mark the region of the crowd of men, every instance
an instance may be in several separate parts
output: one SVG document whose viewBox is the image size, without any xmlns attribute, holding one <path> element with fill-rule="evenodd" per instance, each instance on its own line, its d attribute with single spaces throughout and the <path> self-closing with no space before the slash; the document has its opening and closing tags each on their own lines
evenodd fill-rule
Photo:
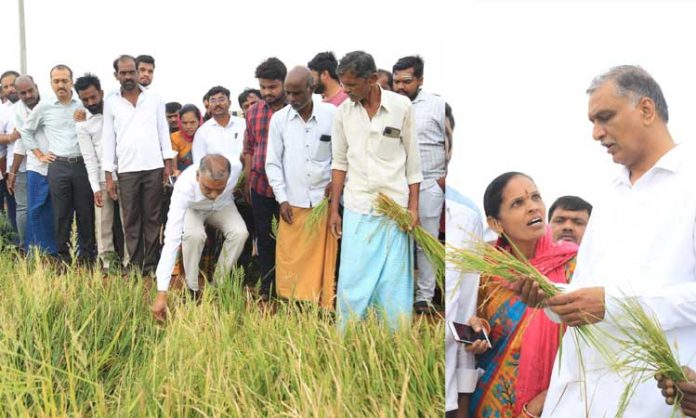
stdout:
<svg viewBox="0 0 696 418">
<path fill-rule="evenodd" d="M 415 310 L 420 313 L 432 313 L 436 276 L 422 251 L 398 227 L 386 227 L 374 204 L 378 193 L 386 194 L 410 212 L 413 226 L 420 223 L 434 236 L 440 235 L 446 171 L 454 120 L 443 98 L 422 90 L 424 63 L 418 55 L 400 58 L 390 71 L 378 70 L 371 54 L 355 50 L 338 61 L 332 52 L 320 52 L 306 64 L 288 69 L 278 58 L 268 58 L 254 69 L 260 88 L 244 90 L 237 99 L 243 112 L 231 112 L 230 90 L 214 85 L 203 97 L 204 113 L 195 106 L 165 101 L 152 87 L 156 64 L 153 57 L 122 55 L 113 60 L 113 73 L 121 88 L 104 95 L 99 78 L 89 73 L 76 78 L 68 65 L 58 64 L 49 71 L 52 94 L 40 95 L 33 76 L 6 70 L 0 77 L 3 101 L 0 114 L 2 194 L 9 218 L 18 235 L 17 246 L 31 254 L 35 248 L 66 266 L 77 253 L 78 263 L 110 269 L 122 267 L 145 277 L 156 277 L 158 294 L 152 309 L 157 319 L 166 313 L 166 296 L 173 272 L 178 271 L 193 294 L 198 296 L 203 253 L 217 238 L 220 255 L 210 281 L 224 280 L 245 251 L 258 254 L 260 300 L 276 297 L 315 302 L 328 309 L 336 307 L 341 327 L 352 317 L 362 318 L 371 307 L 380 309 L 393 329 Z M 329 214 L 316 221 L 311 213 L 324 202 Z M 73 222 L 77 228 L 77 248 L 70 247 Z M 212 238 L 208 226 L 218 231 Z"/>
</svg>

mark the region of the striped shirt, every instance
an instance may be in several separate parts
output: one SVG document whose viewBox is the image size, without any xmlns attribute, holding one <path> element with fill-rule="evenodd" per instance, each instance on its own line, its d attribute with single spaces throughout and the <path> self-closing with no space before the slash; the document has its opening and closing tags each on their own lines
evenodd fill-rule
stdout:
<svg viewBox="0 0 696 418">
<path fill-rule="evenodd" d="M 446 168 L 446 159 L 445 140 L 446 136 L 445 123 L 445 103 L 444 99 L 431 93 L 427 93 L 421 90 L 417 96 L 412 102 L 412 112 L 414 117 L 420 153 L 423 178 L 422 187 L 427 187 L 433 182 L 440 178 L 445 176 Z"/>
</svg>

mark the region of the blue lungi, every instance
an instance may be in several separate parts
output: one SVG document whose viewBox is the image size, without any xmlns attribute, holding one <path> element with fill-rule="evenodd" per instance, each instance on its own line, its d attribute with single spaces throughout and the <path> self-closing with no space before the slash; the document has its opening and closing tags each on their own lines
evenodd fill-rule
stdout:
<svg viewBox="0 0 696 418">
<path fill-rule="evenodd" d="M 27 170 L 27 203 L 28 207 L 27 214 L 26 239 L 27 250 L 34 246 L 47 253 L 53 255 L 57 254 L 53 224 L 53 216 L 49 190 L 47 177 L 33 171 Z"/>
<path fill-rule="evenodd" d="M 399 327 L 400 319 L 410 324 L 414 297 L 413 290 L 414 283 L 413 274 L 413 250 L 411 238 L 398 228 L 394 222 L 382 216 L 361 215 L 346 208 L 344 211 L 342 233 L 341 258 L 337 291 L 337 311 L 339 327 L 342 331 L 350 318 L 362 319 L 371 307 L 379 311 L 385 316 L 388 326 L 394 330 Z"/>
</svg>

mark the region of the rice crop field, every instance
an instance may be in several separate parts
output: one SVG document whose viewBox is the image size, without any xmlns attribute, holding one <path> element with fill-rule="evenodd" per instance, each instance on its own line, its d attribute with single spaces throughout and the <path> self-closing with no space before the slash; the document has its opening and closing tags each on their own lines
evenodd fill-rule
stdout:
<svg viewBox="0 0 696 418">
<path fill-rule="evenodd" d="M 232 279 L 207 288 L 199 304 L 169 291 L 170 310 L 166 324 L 155 323 L 149 310 L 156 292 L 140 278 L 105 277 L 77 266 L 60 272 L 39 257 L 25 258 L 9 252 L 0 253 L 0 415 L 16 417 L 351 417 L 437 417 L 444 416 L 444 322 L 417 319 L 393 334 L 374 316 L 350 328 L 341 336 L 331 316 L 313 307 L 300 307 L 293 303 L 277 303 L 272 311 L 259 305 L 242 287 L 243 271 L 236 271 Z"/>
</svg>

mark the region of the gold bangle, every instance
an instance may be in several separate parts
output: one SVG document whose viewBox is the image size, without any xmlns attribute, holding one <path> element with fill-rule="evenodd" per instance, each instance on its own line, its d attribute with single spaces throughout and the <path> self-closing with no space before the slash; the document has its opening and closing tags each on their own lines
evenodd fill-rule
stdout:
<svg viewBox="0 0 696 418">
<path fill-rule="evenodd" d="M 525 415 L 530 418 L 540 418 L 542 417 L 532 414 L 527 408 L 528 403 L 524 404 L 522 410 Z"/>
</svg>

